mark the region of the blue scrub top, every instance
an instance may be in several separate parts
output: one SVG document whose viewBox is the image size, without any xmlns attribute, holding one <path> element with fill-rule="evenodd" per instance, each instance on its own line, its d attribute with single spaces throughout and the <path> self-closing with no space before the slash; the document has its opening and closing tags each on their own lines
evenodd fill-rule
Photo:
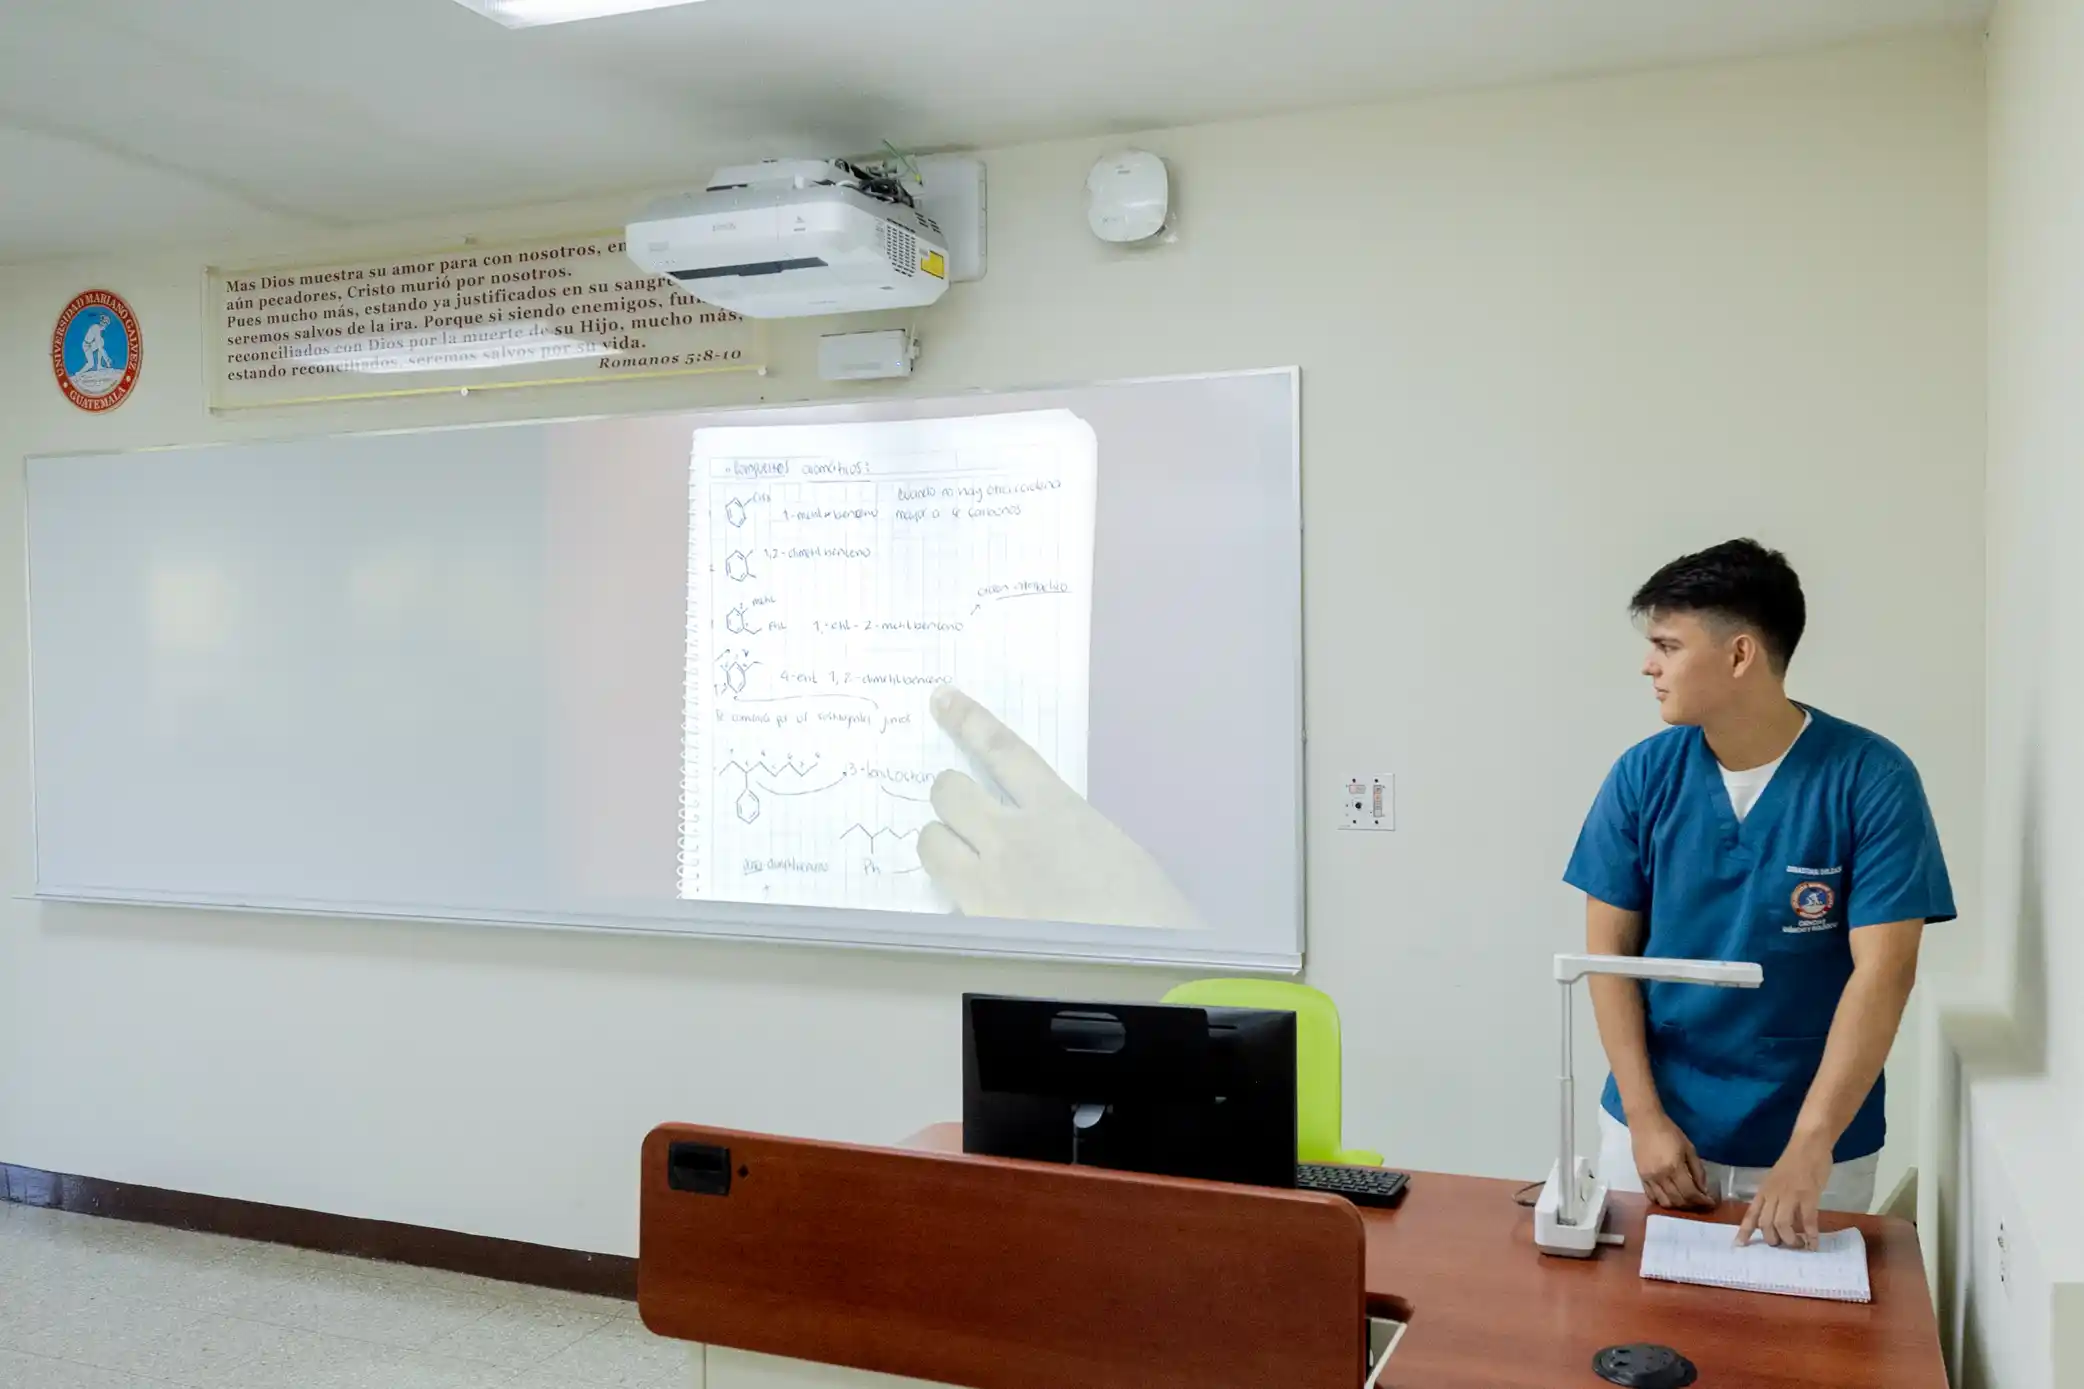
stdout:
<svg viewBox="0 0 2084 1389">
<path fill-rule="evenodd" d="M 1918 774 L 1907 756 L 1885 738 L 1812 709 L 1812 718 L 1745 819 L 1737 821 L 1717 762 L 1699 728 L 1673 728 L 1638 745 L 1615 763 L 1588 816 L 1564 879 L 1594 898 L 1647 916 L 1646 956 L 1753 961 L 1763 966 L 1763 988 L 1746 990 L 1660 982 L 1645 985 L 1647 1054 L 1661 1102 L 1704 1160 L 1729 1166 L 1769 1167 L 1781 1158 L 1820 1063 L 1837 1004 L 1853 970 L 1849 931 L 1902 920 L 1951 921 L 1956 911 L 1938 837 Z M 1879 1080 L 1834 1149 L 1836 1162 L 1872 1155 L 1885 1141 L 1884 1086 Z M 1626 1122 L 1617 1087 L 1610 1076 L 1602 1100 L 1607 1113 Z"/>
</svg>

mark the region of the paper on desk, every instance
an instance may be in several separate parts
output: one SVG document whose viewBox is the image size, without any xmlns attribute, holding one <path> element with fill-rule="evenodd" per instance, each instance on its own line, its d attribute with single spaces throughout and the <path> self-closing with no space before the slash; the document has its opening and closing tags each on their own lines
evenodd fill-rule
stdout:
<svg viewBox="0 0 2084 1389">
<path fill-rule="evenodd" d="M 1744 1249 L 1734 1246 L 1734 1226 L 1652 1215 L 1649 1219 L 1641 1262 L 1641 1276 L 1646 1279 L 1846 1302 L 1872 1302 L 1865 1242 L 1860 1230 L 1850 1229 L 1823 1234 L 1816 1252 L 1769 1247 L 1758 1234 Z"/>
</svg>

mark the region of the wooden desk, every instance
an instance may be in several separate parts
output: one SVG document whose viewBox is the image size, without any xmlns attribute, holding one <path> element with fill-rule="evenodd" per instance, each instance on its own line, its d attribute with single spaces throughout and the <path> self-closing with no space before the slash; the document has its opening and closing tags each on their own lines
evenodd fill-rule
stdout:
<svg viewBox="0 0 2084 1389">
<path fill-rule="evenodd" d="M 1860 1227 L 1869 1245 L 1873 1304 L 1851 1305 L 1647 1282 L 1637 1272 L 1647 1211 L 1641 1197 L 1615 1197 L 1611 1223 L 1628 1241 L 1586 1262 L 1541 1257 L 1532 1246 L 1532 1212 L 1514 1204 L 1515 1183 L 1419 1172 L 1396 1211 L 1355 1210 L 1331 1199 L 959 1157 L 960 1126 L 944 1124 L 914 1137 L 906 1154 L 668 1126 L 647 1141 L 641 1308 L 654 1331 L 703 1344 L 691 1383 L 709 1389 L 860 1389 L 983 1383 L 1037 1389 L 1194 1389 L 1211 1382 L 1288 1389 L 1299 1383 L 1358 1386 L 1361 1307 L 1409 1320 L 1409 1328 L 1384 1373 L 1382 1389 L 1600 1389 L 1590 1361 L 1605 1345 L 1669 1343 L 1697 1363 L 1702 1389 L 1946 1389 L 1941 1350 L 1914 1229 L 1898 1219 L 1826 1216 L 1826 1228 Z M 736 1149 L 746 1200 L 720 1219 L 664 1187 L 664 1141 L 703 1133 Z M 932 1384 L 865 1373 L 877 1369 L 926 1377 Z M 1742 1210 L 1727 1205 L 1716 1217 L 1734 1224 Z M 1151 1315 L 1177 1306 L 1182 1321 Z"/>
<path fill-rule="evenodd" d="M 1362 1210 L 1367 1232 L 1365 1285 L 1370 1300 L 1409 1302 L 1411 1326 L 1385 1373 L 1384 1384 L 1399 1389 L 1595 1389 L 1603 1383 L 1589 1370 L 1593 1355 L 1607 1345 L 1648 1341 L 1674 1346 L 1700 1367 L 1702 1389 L 1946 1389 L 1942 1351 L 1914 1227 L 1894 1218 L 1825 1216 L 1826 1230 L 1857 1226 L 1868 1242 L 1874 1303 L 1853 1305 L 1649 1282 L 1638 1271 L 1647 1211 L 1643 1197 L 1615 1195 L 1609 1224 L 1629 1241 L 1586 1262 L 1542 1257 L 1532 1245 L 1532 1212 L 1514 1205 L 1517 1183 L 1417 1172 L 1402 1205 L 1391 1211 Z M 961 1125 L 948 1123 L 916 1135 L 911 1145 L 933 1151 L 961 1152 Z M 1743 1208 L 1731 1204 L 1713 1218 L 1735 1223 Z"/>
</svg>

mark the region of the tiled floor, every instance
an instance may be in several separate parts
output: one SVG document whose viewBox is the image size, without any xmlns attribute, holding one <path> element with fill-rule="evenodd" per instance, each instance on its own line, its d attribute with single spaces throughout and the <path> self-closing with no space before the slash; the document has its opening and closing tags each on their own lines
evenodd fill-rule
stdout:
<svg viewBox="0 0 2084 1389">
<path fill-rule="evenodd" d="M 690 1383 L 688 1347 L 648 1335 L 628 1303 L 0 1204 L 0 1389 L 665 1389 Z"/>
</svg>

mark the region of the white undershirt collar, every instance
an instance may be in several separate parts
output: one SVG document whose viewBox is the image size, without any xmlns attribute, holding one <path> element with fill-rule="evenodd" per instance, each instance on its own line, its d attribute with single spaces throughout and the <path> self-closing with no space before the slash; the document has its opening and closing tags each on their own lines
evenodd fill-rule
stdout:
<svg viewBox="0 0 2084 1389">
<path fill-rule="evenodd" d="M 1736 819 L 1741 824 L 1763 794 L 1774 775 L 1784 762 L 1788 753 L 1812 724 L 1813 716 L 1805 708 L 1803 727 L 1781 756 L 1762 766 L 1742 771 L 1734 771 L 1717 764 Z"/>
</svg>

